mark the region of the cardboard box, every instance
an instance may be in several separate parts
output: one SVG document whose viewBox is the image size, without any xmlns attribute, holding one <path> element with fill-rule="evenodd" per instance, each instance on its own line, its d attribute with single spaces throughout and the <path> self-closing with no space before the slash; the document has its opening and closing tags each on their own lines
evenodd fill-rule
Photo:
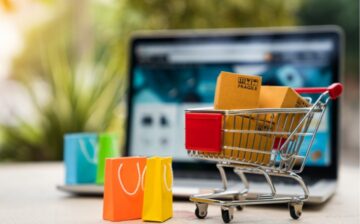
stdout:
<svg viewBox="0 0 360 224">
<path fill-rule="evenodd" d="M 257 108 L 260 94 L 261 82 L 261 76 L 255 76 L 238 74 L 227 72 L 221 72 L 217 79 L 216 89 L 215 93 L 214 102 L 214 109 L 244 109 Z"/>
<path fill-rule="evenodd" d="M 265 165 L 269 163 L 270 159 L 270 154 L 265 154 L 271 151 L 275 138 L 274 135 L 269 134 L 239 133 L 234 133 L 224 132 L 222 136 L 223 141 L 222 149 L 220 153 L 198 152 L 201 156 L 202 155 L 209 157 L 213 157 L 224 158 L 260 164 Z M 270 122 L 259 119 L 260 120 L 256 121 L 257 120 L 248 116 L 242 116 L 224 115 L 225 127 L 225 129 L 238 130 L 254 130 L 271 131 L 273 126 Z M 225 149 L 223 146 L 226 146 L 242 148 L 248 150 Z M 253 150 L 263 151 L 265 153 L 258 152 L 254 152 Z"/>
<path fill-rule="evenodd" d="M 270 155 L 265 153 L 270 152 L 272 148 L 272 142 L 274 138 L 271 134 L 243 133 L 229 133 L 224 132 L 224 146 L 236 147 L 246 149 L 244 150 L 238 150 L 224 149 L 223 152 L 225 158 L 237 158 L 246 162 L 261 164 L 267 164 L 270 160 Z M 225 117 L 225 129 L 234 130 L 266 131 L 272 131 L 273 124 L 267 121 L 259 119 L 257 121 L 255 118 L 247 116 L 237 116 L 229 115 Z M 254 152 L 254 150 L 263 151 L 264 153 L 258 152 Z"/>
<path fill-rule="evenodd" d="M 291 88 L 290 87 L 282 86 L 262 86 L 260 90 L 259 107 L 262 108 L 284 108 L 303 107 L 307 107 L 311 105 L 296 92 Z"/>
<path fill-rule="evenodd" d="M 259 108 L 294 108 L 307 107 L 312 106 L 308 102 L 292 89 L 293 88 L 282 86 L 262 86 L 260 91 L 259 104 Z M 274 121 L 276 130 L 279 131 L 292 132 L 296 127 L 304 116 L 304 114 L 295 114 L 287 115 L 283 114 L 279 115 L 279 114 L 274 116 L 273 121 Z M 271 117 L 267 115 L 266 120 L 270 121 Z"/>
</svg>

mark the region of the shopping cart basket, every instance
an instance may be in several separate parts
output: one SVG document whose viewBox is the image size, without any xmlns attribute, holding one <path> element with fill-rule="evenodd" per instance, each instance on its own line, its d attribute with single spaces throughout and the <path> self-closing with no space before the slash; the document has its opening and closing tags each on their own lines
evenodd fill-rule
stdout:
<svg viewBox="0 0 360 224">
<path fill-rule="evenodd" d="M 228 223 L 232 220 L 235 208 L 239 209 L 246 205 L 280 203 L 288 203 L 290 214 L 293 219 L 298 219 L 302 212 L 303 202 L 308 199 L 309 191 L 303 180 L 298 174 L 302 172 L 326 108 L 330 99 L 334 100 L 341 95 L 342 87 L 341 83 L 335 83 L 327 88 L 300 88 L 295 90 L 299 93 L 319 94 L 318 98 L 310 107 L 300 108 L 253 109 L 239 110 L 189 109 L 185 112 L 185 142 L 188 155 L 193 158 L 217 162 L 217 166 L 222 180 L 223 189 L 217 190 L 213 193 L 194 195 L 189 198 L 196 204 L 195 215 L 201 219 L 206 217 L 208 204 L 221 206 L 221 211 L 223 222 Z M 283 195 L 278 195 L 271 176 L 278 176 L 292 179 L 297 182 L 302 189 L 303 194 Z M 270 188 L 270 193 L 249 194 L 250 186 L 245 174 L 259 174 L 264 176 Z M 224 167 L 232 168 L 234 173 L 238 175 L 244 187 L 239 190 L 229 190 L 226 174 Z M 300 153 L 300 148 L 305 149 L 305 154 Z"/>
</svg>

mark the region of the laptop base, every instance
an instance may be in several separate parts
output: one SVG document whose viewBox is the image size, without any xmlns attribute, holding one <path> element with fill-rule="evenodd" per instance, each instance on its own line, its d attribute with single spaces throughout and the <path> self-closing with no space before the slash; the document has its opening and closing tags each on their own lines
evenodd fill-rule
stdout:
<svg viewBox="0 0 360 224">
<path fill-rule="evenodd" d="M 182 199 L 187 198 L 191 195 L 202 193 L 208 193 L 213 192 L 214 189 L 221 189 L 221 182 L 216 180 L 205 180 L 183 179 L 176 179 L 174 183 L 173 190 L 173 194 L 175 199 Z M 311 204 L 320 204 L 325 202 L 335 193 L 337 184 L 335 180 L 320 180 L 308 186 L 310 194 L 309 199 L 304 203 Z M 61 191 L 82 196 L 103 196 L 103 185 L 87 184 L 82 184 L 80 185 L 57 185 L 57 189 Z M 292 184 L 279 183 L 274 185 L 275 186 L 279 196 L 291 194 L 301 193 L 301 188 L 297 186 Z M 263 182 L 250 182 L 251 190 L 250 195 L 260 193 L 269 192 L 269 188 L 267 183 Z M 241 189 L 243 185 L 233 182 L 235 181 L 230 181 L 229 184 L 230 185 L 229 189 Z"/>
</svg>

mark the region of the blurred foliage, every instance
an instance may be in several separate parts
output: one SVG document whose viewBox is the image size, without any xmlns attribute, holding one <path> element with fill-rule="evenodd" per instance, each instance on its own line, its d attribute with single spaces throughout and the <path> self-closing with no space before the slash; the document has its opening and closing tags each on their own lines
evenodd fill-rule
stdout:
<svg viewBox="0 0 360 224">
<path fill-rule="evenodd" d="M 130 0 L 114 1 L 89 1 L 83 0 L 69 1 L 44 1 L 54 9 L 52 20 L 27 32 L 25 52 L 15 61 L 12 78 L 26 85 L 41 118 L 34 123 L 19 119 L 18 125 L 2 127 L 2 138 L 6 139 L 1 146 L 0 159 L 33 160 L 62 159 L 62 142 L 63 134 L 67 132 L 117 130 L 121 129 L 121 119 L 116 108 L 123 94 L 123 81 L 127 63 L 127 49 L 130 35 L 134 30 L 212 28 L 230 28 L 260 26 L 293 25 L 295 20 L 293 16 L 298 1 L 267 0 L 215 1 L 200 0 L 194 1 Z M 50 97 L 48 103 L 43 106 L 37 101 L 35 91 L 31 84 L 35 79 L 40 79 L 49 85 Z M 84 80 L 90 79 L 86 86 Z"/>
<path fill-rule="evenodd" d="M 298 16 L 301 24 L 306 25 L 322 25 L 333 24 L 342 27 L 345 33 L 346 59 L 345 61 L 347 70 L 346 73 L 354 76 L 358 77 L 359 73 L 359 0 L 334 0 L 330 1 L 326 0 L 305 0 L 301 6 L 298 11 Z"/>
<path fill-rule="evenodd" d="M 5 10 L 8 11 L 12 11 L 14 8 L 10 0 L 0 0 L 0 4 L 2 4 Z"/>
<path fill-rule="evenodd" d="M 124 76 L 119 71 L 119 58 L 114 57 L 110 50 L 105 50 L 94 59 L 94 55 L 90 54 L 77 57 L 72 28 L 70 25 L 72 13 L 66 10 L 61 12 L 48 23 L 31 31 L 27 36 L 25 53 L 15 62 L 14 73 L 12 77 L 25 86 L 35 109 L 34 120 L 25 120 L 20 117 L 16 117 L 16 124 L 3 124 L 1 128 L 1 138 L 5 140 L 1 143 L 0 160 L 52 160 L 62 158 L 63 134 L 71 132 L 93 132 L 112 131 L 121 134 L 122 120 L 119 104 L 124 94 Z M 45 94 L 47 99 L 44 104 L 44 97 L 39 97 L 39 94 Z M 42 85 L 36 85 L 39 81 Z M 43 88 L 40 92 L 38 88 Z"/>
<path fill-rule="evenodd" d="M 296 20 L 294 16 L 299 4 L 297 0 L 290 1 L 276 0 L 214 0 L 210 1 L 206 0 L 191 0 L 175 1 L 153 0 L 124 0 L 108 2 L 99 1 L 92 5 L 92 14 L 96 21 L 94 29 L 96 33 L 102 33 L 97 38 L 97 45 L 101 51 L 101 46 L 105 43 L 111 43 L 118 54 L 118 56 L 125 59 L 120 62 L 122 68 L 126 69 L 127 59 L 126 54 L 130 36 L 134 31 L 141 30 L 160 30 L 183 29 L 233 28 L 246 27 L 252 27 L 287 26 L 294 25 Z"/>
<path fill-rule="evenodd" d="M 48 84 L 49 91 L 45 93 L 50 96 L 46 104 L 39 101 L 34 86 L 30 84 L 26 84 L 27 88 L 37 112 L 40 115 L 36 122 L 23 120 L 19 117 L 17 126 L 9 125 L 3 129 L 3 136 L 7 141 L 3 144 L 0 152 L 0 156 L 4 159 L 31 160 L 56 159 L 62 158 L 62 143 L 63 135 L 68 132 L 93 131 L 101 131 L 108 130 L 116 118 L 115 112 L 123 95 L 123 82 L 122 77 L 118 72 L 118 67 L 116 59 L 106 55 L 95 64 L 90 66 L 86 64 L 71 65 L 68 57 L 65 51 L 66 46 L 59 45 L 49 46 L 44 54 L 45 60 L 49 69 L 48 74 L 43 80 Z"/>
<path fill-rule="evenodd" d="M 131 33 L 138 30 L 194 29 L 287 26 L 302 24 L 328 24 L 333 23 L 342 25 L 347 32 L 354 32 L 354 24 L 348 24 L 350 19 L 354 18 L 354 8 L 339 0 L 335 3 L 323 0 L 314 1 L 254 0 L 189 0 L 175 1 L 153 0 L 38 0 L 49 8 L 50 19 L 39 26 L 33 28 L 26 33 L 25 48 L 21 56 L 14 62 L 12 78 L 26 86 L 37 112 L 39 118 L 31 122 L 18 117 L 18 125 L 0 126 L 0 160 L 37 160 L 62 159 L 62 135 L 67 132 L 122 130 L 123 114 L 119 106 L 124 92 L 128 45 Z M 39 103 L 33 84 L 40 79 L 48 88 L 49 98 L 46 104 Z M 10 0 L 2 0 L 4 7 L 13 8 Z"/>
</svg>

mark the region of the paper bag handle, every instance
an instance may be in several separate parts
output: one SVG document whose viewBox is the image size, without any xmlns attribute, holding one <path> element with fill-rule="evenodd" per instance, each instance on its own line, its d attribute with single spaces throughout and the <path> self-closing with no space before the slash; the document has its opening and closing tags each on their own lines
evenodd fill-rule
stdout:
<svg viewBox="0 0 360 224">
<path fill-rule="evenodd" d="M 98 152 L 96 143 L 90 139 L 90 141 L 89 139 L 91 145 L 93 146 L 95 151 L 94 158 L 91 158 L 87 150 L 86 149 L 85 144 L 83 139 L 79 139 L 78 142 L 79 140 L 80 149 L 82 153 L 87 161 L 93 164 L 97 164 L 97 152 Z"/>
<path fill-rule="evenodd" d="M 127 195 L 131 196 L 135 195 L 138 191 L 140 186 L 140 183 L 142 179 L 142 176 L 145 176 L 143 175 L 141 175 L 140 170 L 140 166 L 138 161 L 136 165 L 137 166 L 138 178 L 138 180 L 135 190 L 132 192 L 127 191 L 122 181 L 121 174 L 120 175 L 121 171 L 122 167 L 123 167 L 123 163 L 120 164 L 118 170 L 118 178 L 120 185 L 122 189 Z"/>
<path fill-rule="evenodd" d="M 163 175 L 164 179 L 164 185 L 167 191 L 171 192 L 172 191 L 173 177 L 172 169 L 169 164 L 165 165 L 167 164 L 164 164 L 164 177 Z M 169 188 L 169 184 L 168 186 L 166 179 L 166 175 L 167 165 L 168 165 L 170 169 L 169 169 L 171 173 L 171 185 Z"/>
</svg>

